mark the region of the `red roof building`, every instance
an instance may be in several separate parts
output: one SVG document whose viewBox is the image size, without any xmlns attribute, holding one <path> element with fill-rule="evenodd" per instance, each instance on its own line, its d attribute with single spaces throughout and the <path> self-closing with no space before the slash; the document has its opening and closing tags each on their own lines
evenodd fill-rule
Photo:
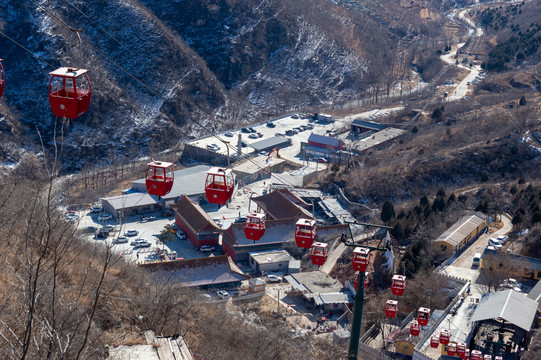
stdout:
<svg viewBox="0 0 541 360">
<path fill-rule="evenodd" d="M 343 150 L 345 143 L 340 139 L 325 136 L 312 133 L 308 139 L 308 145 L 313 146 L 335 150 Z"/>
<path fill-rule="evenodd" d="M 177 204 L 171 206 L 175 213 L 175 223 L 185 234 L 195 247 L 199 248 L 203 245 L 217 246 L 218 245 L 221 229 L 199 205 L 186 196 L 182 196 Z"/>
</svg>

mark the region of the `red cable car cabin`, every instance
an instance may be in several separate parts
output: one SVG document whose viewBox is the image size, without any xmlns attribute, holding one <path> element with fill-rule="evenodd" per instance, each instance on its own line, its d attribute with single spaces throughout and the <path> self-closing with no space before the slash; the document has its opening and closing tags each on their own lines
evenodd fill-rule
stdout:
<svg viewBox="0 0 541 360">
<path fill-rule="evenodd" d="M 454 343 L 449 343 L 447 346 L 447 355 L 452 356 L 454 356 L 456 352 L 456 344 Z"/>
<path fill-rule="evenodd" d="M 147 164 L 147 170 L 145 180 L 147 191 L 149 195 L 164 196 L 170 192 L 172 188 L 174 181 L 174 175 L 173 164 L 168 162 L 153 161 L 153 162 Z"/>
<path fill-rule="evenodd" d="M 466 344 L 462 342 L 459 342 L 456 347 L 456 354 L 461 357 L 463 357 L 465 355 L 466 349 Z"/>
<path fill-rule="evenodd" d="M 0 99 L 2 96 L 5 84 L 5 75 L 4 70 L 2 64 L 3 59 L 0 59 Z"/>
<path fill-rule="evenodd" d="M 503 357 L 501 356 L 495 356 L 495 359 L 493 360 L 503 360 Z"/>
<path fill-rule="evenodd" d="M 230 200 L 234 190 L 234 176 L 232 170 L 214 167 L 208 171 L 205 186 L 205 192 L 208 202 L 223 205 L 229 200 Z"/>
<path fill-rule="evenodd" d="M 49 99 L 52 111 L 57 116 L 75 119 L 85 114 L 89 108 L 91 95 L 91 88 L 89 79 L 87 73 L 88 69 L 81 69 L 62 67 L 50 73 L 51 77 L 49 88 Z"/>
<path fill-rule="evenodd" d="M 420 309 L 419 307 L 417 319 L 418 323 L 422 326 L 426 326 L 428 323 L 430 316 L 430 309 L 422 307 Z"/>
<path fill-rule="evenodd" d="M 363 247 L 357 247 L 354 249 L 353 260 L 352 258 L 352 263 L 354 270 L 364 272 L 369 264 L 371 255 L 370 254 L 370 249 Z"/>
<path fill-rule="evenodd" d="M 437 348 L 439 345 L 440 344 L 439 339 L 437 335 L 433 335 L 435 336 L 432 336 L 430 342 L 430 346 L 433 348 Z"/>
<path fill-rule="evenodd" d="M 440 343 L 445 345 L 448 344 L 450 339 L 451 333 L 449 329 L 442 329 L 440 332 Z"/>
<path fill-rule="evenodd" d="M 406 276 L 400 275 L 394 275 L 392 279 L 392 283 L 391 288 L 392 294 L 399 296 L 402 296 L 406 287 Z"/>
<path fill-rule="evenodd" d="M 266 218 L 265 214 L 259 213 L 250 213 L 246 218 L 244 229 L 245 235 L 247 239 L 256 241 L 260 240 L 264 233 L 266 228 L 265 223 Z"/>
<path fill-rule="evenodd" d="M 310 248 L 317 235 L 316 220 L 301 218 L 296 222 L 295 239 L 297 246 L 303 248 Z"/>
<path fill-rule="evenodd" d="M 462 357 L 463 360 L 468 360 L 470 357 L 470 350 L 468 349 L 467 348 L 463 356 Z"/>
<path fill-rule="evenodd" d="M 483 358 L 485 360 L 492 360 L 492 356 L 489 354 L 485 354 Z"/>
<path fill-rule="evenodd" d="M 328 253 L 328 243 L 314 242 L 311 248 L 311 260 L 312 264 L 320 266 L 324 264 L 327 259 Z"/>
<path fill-rule="evenodd" d="M 390 318 L 394 318 L 396 315 L 398 311 L 398 301 L 392 300 L 387 300 L 386 305 L 385 312 L 386 316 Z"/>
<path fill-rule="evenodd" d="M 356 271 L 354 281 L 354 286 L 356 291 L 358 289 L 358 285 L 360 274 L 360 272 L 358 271 Z M 364 288 L 365 290 L 369 283 L 369 275 L 366 271 L 365 273 L 364 284 Z"/>
<path fill-rule="evenodd" d="M 410 334 L 413 336 L 418 336 L 420 333 L 421 328 L 417 321 L 416 320 L 412 320 L 410 327 Z"/>
<path fill-rule="evenodd" d="M 482 360 L 482 352 L 478 350 L 472 350 L 471 353 L 471 360 Z"/>
</svg>

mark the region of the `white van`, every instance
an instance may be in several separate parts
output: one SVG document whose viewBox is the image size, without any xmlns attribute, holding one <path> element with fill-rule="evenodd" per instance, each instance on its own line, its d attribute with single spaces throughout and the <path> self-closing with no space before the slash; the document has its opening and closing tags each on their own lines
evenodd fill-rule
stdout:
<svg viewBox="0 0 541 360">
<path fill-rule="evenodd" d="M 473 259 L 472 263 L 472 267 L 478 267 L 480 266 L 481 254 L 482 253 L 475 253 Z"/>
</svg>

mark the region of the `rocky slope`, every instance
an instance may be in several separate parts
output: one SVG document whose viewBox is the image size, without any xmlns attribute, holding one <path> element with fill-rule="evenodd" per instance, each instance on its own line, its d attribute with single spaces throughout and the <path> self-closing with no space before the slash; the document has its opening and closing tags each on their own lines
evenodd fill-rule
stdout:
<svg viewBox="0 0 541 360">
<path fill-rule="evenodd" d="M 22 143 L 27 151 L 40 152 L 40 135 L 48 152 L 52 149 L 54 140 L 63 147 L 62 160 L 66 170 L 150 154 L 151 133 L 159 135 L 152 151 L 174 146 L 179 140 L 199 136 L 212 129 L 235 126 L 297 107 L 305 108 L 344 102 L 370 87 L 383 83 L 392 71 L 408 60 L 395 57 L 423 39 L 439 35 L 439 21 L 418 21 L 426 4 L 389 0 L 385 2 L 359 1 L 325 1 L 295 2 L 276 0 L 157 1 L 153 0 L 39 1 L 13 2 L 2 0 L 0 4 L 0 30 L 26 49 L 0 35 L 0 49 L 7 75 L 6 89 L 0 105 L 4 142 Z M 68 126 L 52 116 L 47 99 L 48 73 L 59 66 L 76 66 L 80 63 L 77 39 L 67 26 L 82 29 L 83 67 L 88 68 L 93 88 L 91 110 Z M 3 151 L 2 163 L 16 162 L 20 157 L 20 148 L 15 146 Z"/>
</svg>

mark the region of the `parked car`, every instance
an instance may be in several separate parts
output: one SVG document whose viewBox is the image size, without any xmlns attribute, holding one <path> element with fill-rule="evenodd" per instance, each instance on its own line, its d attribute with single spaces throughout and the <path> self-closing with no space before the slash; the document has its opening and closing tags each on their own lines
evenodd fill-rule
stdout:
<svg viewBox="0 0 541 360">
<path fill-rule="evenodd" d="M 97 227 L 93 226 L 88 226 L 86 229 L 88 232 L 93 233 L 97 232 L 98 231 Z"/>
<path fill-rule="evenodd" d="M 481 253 L 475 253 L 472 262 L 472 267 L 479 267 L 480 265 L 481 257 Z"/>
<path fill-rule="evenodd" d="M 186 240 L 187 238 L 186 234 L 183 232 L 179 230 L 176 232 L 176 236 L 181 240 Z"/>
<path fill-rule="evenodd" d="M 199 250 L 202 252 L 210 252 L 215 250 L 215 247 L 214 246 L 206 245 L 202 245 Z"/>
<path fill-rule="evenodd" d="M 130 245 L 135 247 L 136 248 L 141 248 L 150 247 L 151 245 L 152 244 L 144 239 L 141 238 L 131 242 Z"/>
<path fill-rule="evenodd" d="M 68 221 L 72 222 L 76 222 L 79 218 L 79 216 L 75 213 L 69 213 L 65 215 L 65 219 Z"/>
<path fill-rule="evenodd" d="M 306 126 L 305 124 L 306 129 L 311 130 L 315 127 L 311 124 L 307 124 Z"/>
<path fill-rule="evenodd" d="M 298 114 L 294 114 L 290 117 L 293 119 L 299 119 L 299 115 Z"/>
<path fill-rule="evenodd" d="M 128 243 L 128 238 L 123 236 L 121 237 L 116 238 L 113 242 L 113 244 L 123 244 Z"/>
<path fill-rule="evenodd" d="M 235 135 L 231 132 L 225 132 L 224 135 L 228 137 L 232 137 Z"/>
<path fill-rule="evenodd" d="M 270 122 L 266 123 L 266 126 L 270 128 L 273 128 L 277 125 L 273 124 L 275 123 Z"/>
<path fill-rule="evenodd" d="M 322 157 L 320 157 L 315 160 L 319 163 L 328 163 L 327 159 Z"/>
<path fill-rule="evenodd" d="M 271 275 L 267 275 L 267 282 L 270 283 L 278 283 L 282 281 L 283 280 L 279 277 L 275 275 L 269 274 Z"/>
<path fill-rule="evenodd" d="M 497 237 L 497 239 L 502 245 L 506 243 L 508 240 L 509 239 L 508 236 L 502 235 L 501 235 Z"/>
<path fill-rule="evenodd" d="M 263 134 L 259 132 L 256 133 L 259 138 L 263 137 Z"/>
<path fill-rule="evenodd" d="M 252 133 L 256 133 L 257 131 L 252 127 L 248 127 L 248 130 Z"/>
<path fill-rule="evenodd" d="M 170 210 L 166 210 L 162 212 L 162 216 L 165 217 L 169 217 L 173 216 L 173 212 Z"/>
<path fill-rule="evenodd" d="M 97 217 L 97 220 L 100 221 L 106 221 L 112 219 L 112 215 L 108 214 L 109 213 L 105 213 Z"/>
<path fill-rule="evenodd" d="M 501 250 L 503 246 L 502 245 L 499 240 L 493 238 L 489 238 L 488 243 L 489 245 L 494 247 L 495 249 L 500 250 Z"/>
<path fill-rule="evenodd" d="M 287 136 L 291 136 L 295 134 L 292 130 L 286 130 L 285 133 Z"/>
<path fill-rule="evenodd" d="M 104 240 L 108 238 L 109 234 L 109 232 L 104 230 L 101 230 L 93 237 L 98 240 L 101 239 L 103 239 Z"/>
<path fill-rule="evenodd" d="M 235 219 L 234 223 L 245 223 L 246 221 L 246 217 L 237 217 L 239 218 Z"/>
<path fill-rule="evenodd" d="M 227 299 L 229 297 L 229 293 L 227 291 L 223 290 L 218 290 L 217 292 L 216 290 L 216 295 L 221 299 Z"/>
<path fill-rule="evenodd" d="M 247 147 L 247 143 L 243 140 L 241 140 L 241 146 L 243 147 Z"/>
<path fill-rule="evenodd" d="M 259 136 L 255 133 L 250 133 L 252 134 L 248 135 L 248 138 L 255 139 L 259 138 Z"/>
<path fill-rule="evenodd" d="M 139 232 L 138 230 L 131 229 L 133 230 L 129 230 L 125 232 L 125 236 L 131 237 L 136 236 L 140 233 Z"/>
<path fill-rule="evenodd" d="M 518 280 L 511 278 L 510 278 L 503 280 L 504 281 L 500 284 L 500 288 L 508 289 L 512 289 L 516 291 L 521 292 L 522 290 L 522 284 L 517 281 Z"/>
<path fill-rule="evenodd" d="M 111 232 L 115 230 L 115 226 L 113 225 L 107 224 L 109 225 L 104 226 L 104 229 Z"/>
<path fill-rule="evenodd" d="M 241 131 L 243 133 L 250 133 L 251 131 L 247 128 L 242 128 Z"/>
<path fill-rule="evenodd" d="M 102 211 L 102 207 L 91 207 L 89 211 L 91 213 L 98 213 Z"/>
<path fill-rule="evenodd" d="M 274 134 L 275 136 L 284 137 L 285 137 L 285 134 L 284 133 L 280 133 L 278 132 Z"/>
<path fill-rule="evenodd" d="M 222 219 L 218 218 L 214 218 L 213 220 L 218 226 L 222 227 L 223 223 Z"/>
<path fill-rule="evenodd" d="M 216 151 L 220 150 L 220 146 L 214 143 L 213 144 L 209 144 L 207 145 L 207 149 L 211 150 Z"/>
</svg>

